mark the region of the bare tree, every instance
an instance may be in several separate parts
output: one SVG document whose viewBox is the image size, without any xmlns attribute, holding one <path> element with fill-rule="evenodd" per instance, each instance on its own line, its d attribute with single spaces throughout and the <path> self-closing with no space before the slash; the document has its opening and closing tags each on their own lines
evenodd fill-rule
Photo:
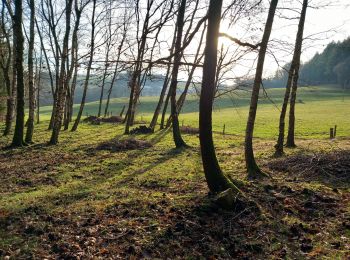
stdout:
<svg viewBox="0 0 350 260">
<path fill-rule="evenodd" d="M 253 134 L 258 103 L 260 87 L 262 82 L 262 77 L 264 65 L 265 56 L 266 56 L 267 47 L 272 29 L 275 13 L 278 2 L 278 0 L 271 0 L 270 6 L 262 40 L 260 46 L 259 54 L 257 64 L 256 71 L 252 93 L 249 112 L 246 130 L 245 141 L 245 156 L 246 166 L 249 178 L 258 178 L 266 175 L 260 170 L 255 160 L 253 149 Z"/>
<path fill-rule="evenodd" d="M 15 85 L 16 80 L 13 76 L 11 82 L 11 65 L 14 63 L 13 58 L 13 49 L 11 45 L 11 39 L 10 30 L 11 30 L 10 26 L 7 26 L 6 20 L 5 20 L 7 16 L 5 12 L 5 5 L 3 2 L 1 12 L 1 35 L 3 40 L 0 51 L 0 65 L 3 73 L 5 86 L 7 94 L 7 105 L 6 120 L 4 132 L 5 136 L 9 134 L 12 126 L 13 119 L 15 107 L 15 98 L 16 94 Z M 13 68 L 16 66 L 12 66 Z"/>
<path fill-rule="evenodd" d="M 212 112 L 214 97 L 215 83 L 215 79 L 217 63 L 217 52 L 220 24 L 221 18 L 222 0 L 211 0 L 209 5 L 208 16 L 208 24 L 206 42 L 204 61 L 202 83 L 200 102 L 199 122 L 200 134 L 200 141 L 201 153 L 204 171 L 208 186 L 211 192 L 218 193 L 231 188 L 234 193 L 239 193 L 239 189 L 223 174 L 220 167 L 216 156 L 212 133 Z"/>
<path fill-rule="evenodd" d="M 25 97 L 24 74 L 23 60 L 24 44 L 24 38 L 22 29 L 23 13 L 23 8 L 21 0 L 14 0 L 15 10 L 13 20 L 13 30 L 15 42 L 14 49 L 16 60 L 15 65 L 16 69 L 17 89 L 17 103 L 16 120 L 16 124 L 12 142 L 11 146 L 15 147 L 19 147 L 24 145 L 23 136 L 24 138 L 24 118 L 25 114 L 24 112 L 25 106 L 24 95 Z"/>
<path fill-rule="evenodd" d="M 77 117 L 72 128 L 72 131 L 76 131 L 80 122 L 83 111 L 85 104 L 86 96 L 90 78 L 91 68 L 93 60 L 95 47 L 95 36 L 96 22 L 95 18 L 96 8 L 96 0 L 92 0 L 93 4 L 92 14 L 91 23 L 91 36 L 90 45 L 89 60 L 88 62 L 86 75 L 83 88 L 83 94 L 81 104 L 78 113 Z"/>
<path fill-rule="evenodd" d="M 35 2 L 34 0 L 30 0 L 29 2 L 30 12 L 30 34 L 29 38 L 28 61 L 28 69 L 29 103 L 29 115 L 27 123 L 27 130 L 25 140 L 26 143 L 32 143 L 33 134 L 34 130 L 35 110 L 36 101 L 35 98 L 34 74 L 34 52 L 35 30 Z"/>
<path fill-rule="evenodd" d="M 295 100 L 296 86 L 298 82 L 299 71 L 300 65 L 300 58 L 302 50 L 303 35 L 307 8 L 308 4 L 308 0 L 304 0 L 298 27 L 293 57 L 288 73 L 288 77 L 287 82 L 285 94 L 280 116 L 279 127 L 279 133 L 277 143 L 275 146 L 275 156 L 282 156 L 284 152 L 283 151 L 284 138 L 285 124 L 285 118 L 289 99 L 292 85 L 293 85 L 294 96 L 290 102 L 295 104 Z M 294 137 L 290 140 L 293 147 L 294 144 Z M 294 109 L 291 109 L 292 113 L 293 113 Z M 288 142 L 287 145 L 291 145 Z"/>
<path fill-rule="evenodd" d="M 71 17 L 73 0 L 67 0 L 66 3 L 65 14 L 66 18 L 65 33 L 63 41 L 63 46 L 61 54 L 61 65 L 58 85 L 57 88 L 57 94 L 56 107 L 54 112 L 53 121 L 53 126 L 52 133 L 50 141 L 50 144 L 57 144 L 62 124 L 62 120 L 64 109 L 66 94 L 66 84 L 65 80 L 66 70 L 66 60 L 68 56 L 68 44 L 71 26 Z"/>
<path fill-rule="evenodd" d="M 121 28 L 122 28 L 121 37 L 117 50 L 116 63 L 115 61 L 114 69 L 111 82 L 110 83 L 109 88 L 107 92 L 107 98 L 104 113 L 104 117 L 106 117 L 108 112 L 110 101 L 111 96 L 113 89 L 113 87 L 117 79 L 119 73 L 123 66 L 120 64 L 120 60 L 122 55 L 124 51 L 124 45 L 126 40 L 128 28 L 130 27 L 130 16 L 131 16 L 127 9 L 127 7 L 125 7 L 124 11 L 123 20 Z"/>
<path fill-rule="evenodd" d="M 71 42 L 71 53 L 70 64 L 67 75 L 66 84 L 67 92 L 66 103 L 65 108 L 64 129 L 67 130 L 72 119 L 73 113 L 73 108 L 75 91 L 77 80 L 79 63 L 78 50 L 79 47 L 78 34 L 81 18 L 83 11 L 90 1 L 90 0 L 81 1 L 75 0 L 74 3 L 75 19 Z"/>
<path fill-rule="evenodd" d="M 173 138 L 176 148 L 186 147 L 186 144 L 182 138 L 178 118 L 178 110 L 176 102 L 176 95 L 178 79 L 178 75 L 181 59 L 182 54 L 180 50 L 181 50 L 182 40 L 183 34 L 184 18 L 186 7 L 186 0 L 181 0 L 181 4 L 180 4 L 178 12 L 177 25 L 177 29 L 175 45 L 174 51 L 175 51 L 174 59 L 174 63 L 171 77 L 171 81 L 169 89 L 170 94 L 171 106 L 172 125 L 173 131 Z"/>
<path fill-rule="evenodd" d="M 145 77 L 142 77 L 142 73 L 144 70 L 143 65 L 143 61 L 147 51 L 147 41 L 151 34 L 155 32 L 159 32 L 159 27 L 162 27 L 171 19 L 172 15 L 173 4 L 174 0 L 164 1 L 157 3 L 156 1 L 152 0 L 147 1 L 146 8 L 146 14 L 145 12 L 141 30 L 138 28 L 141 22 L 140 11 L 140 1 L 138 0 L 136 2 L 135 9 L 137 28 L 137 53 L 132 75 L 129 84 L 130 91 L 129 102 L 126 118 L 125 134 L 129 134 L 129 129 L 133 124 L 136 111 L 136 106 L 140 96 L 141 92 L 141 86 L 142 82 Z M 159 12 L 159 11 L 163 7 L 163 10 L 167 10 L 166 13 L 160 11 L 163 15 L 159 19 L 155 17 Z M 149 67 L 145 70 L 148 71 Z"/>
<path fill-rule="evenodd" d="M 299 75 L 300 65 L 300 60 L 302 40 L 302 36 L 301 34 L 301 39 L 300 46 L 298 46 L 297 53 L 298 58 L 297 58 L 293 75 L 293 80 L 291 94 L 290 107 L 289 114 L 289 118 L 288 133 L 287 137 L 286 146 L 291 148 L 296 147 L 295 140 L 295 110 L 296 96 L 297 92 Z M 301 22 L 300 26 L 300 30 L 303 32 L 305 20 L 306 12 L 308 5 L 308 0 L 304 0 L 303 3 Z"/>
<path fill-rule="evenodd" d="M 167 66 L 167 69 L 162 88 L 159 99 L 149 127 L 154 131 L 156 125 L 158 120 L 158 117 L 164 101 L 164 98 L 166 94 L 171 77 L 171 58 Z M 176 38 L 176 34 L 177 28 L 175 28 L 175 31 L 174 31 L 172 43 L 170 49 L 170 56 L 172 56 L 174 52 Z M 169 98 L 166 99 L 169 100 Z"/>
</svg>

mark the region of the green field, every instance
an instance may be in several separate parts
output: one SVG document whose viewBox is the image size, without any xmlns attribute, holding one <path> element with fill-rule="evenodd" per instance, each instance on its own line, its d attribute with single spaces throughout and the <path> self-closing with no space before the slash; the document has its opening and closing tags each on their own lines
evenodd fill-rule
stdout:
<svg viewBox="0 0 350 260">
<path fill-rule="evenodd" d="M 338 125 L 338 136 L 350 136 L 350 92 L 348 89 L 344 94 L 342 89 L 332 86 L 319 86 L 317 87 L 300 87 L 298 93 L 296 111 L 296 136 L 300 138 L 327 138 L 329 133 L 329 128 Z M 243 91 L 238 91 L 229 98 L 221 98 L 216 101 L 214 106 L 213 123 L 214 131 L 222 131 L 224 123 L 225 124 L 227 133 L 243 135 L 244 133 L 250 98 L 250 93 Z M 267 89 L 268 99 L 265 95 L 261 94 L 256 123 L 255 136 L 265 138 L 274 138 L 278 132 L 278 122 L 281 104 L 284 93 L 284 89 Z M 182 114 L 180 114 L 180 120 L 181 124 L 194 126 L 198 126 L 198 98 L 193 96 L 186 101 Z M 139 104 L 137 119 L 150 120 L 158 99 L 157 97 L 142 97 Z M 114 114 L 119 114 L 122 108 L 127 102 L 127 98 L 111 99 L 110 111 Z M 92 102 L 85 105 L 84 115 L 96 115 L 98 110 L 98 102 Z M 49 118 L 51 107 L 42 107 L 41 112 L 44 120 Z M 79 105 L 75 105 L 75 113 L 79 107 Z"/>
</svg>

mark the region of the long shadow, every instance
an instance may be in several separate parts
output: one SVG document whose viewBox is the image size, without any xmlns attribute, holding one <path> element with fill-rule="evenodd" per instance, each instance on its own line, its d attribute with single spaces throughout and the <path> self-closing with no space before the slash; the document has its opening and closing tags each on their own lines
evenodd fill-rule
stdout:
<svg viewBox="0 0 350 260">
<path fill-rule="evenodd" d="M 182 150 L 172 149 L 143 169 L 137 170 L 120 177 L 120 181 L 112 180 L 117 176 L 119 172 L 132 165 L 138 160 L 140 156 L 145 157 L 146 150 L 137 150 L 128 154 L 129 159 L 127 162 L 119 160 L 112 164 L 111 163 L 101 168 L 96 172 L 88 173 L 92 178 L 86 181 L 85 177 L 81 177 L 81 180 L 75 180 L 74 186 L 60 186 L 55 188 L 57 192 L 48 193 L 38 198 L 37 207 L 50 201 L 55 204 L 55 208 L 63 205 L 67 206 L 75 202 L 86 198 L 92 193 L 96 192 L 96 187 L 105 183 L 110 183 L 117 188 L 130 182 L 136 177 L 141 175 L 151 170 L 155 167 L 171 159 L 180 154 L 181 154 Z M 26 209 L 24 206 L 18 213 Z M 14 210 L 11 214 L 17 214 Z"/>
</svg>

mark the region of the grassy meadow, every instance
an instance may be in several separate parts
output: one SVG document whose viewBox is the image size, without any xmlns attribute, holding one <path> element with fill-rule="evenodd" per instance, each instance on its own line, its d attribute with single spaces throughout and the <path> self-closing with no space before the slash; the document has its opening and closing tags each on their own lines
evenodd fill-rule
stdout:
<svg viewBox="0 0 350 260">
<path fill-rule="evenodd" d="M 343 93 L 342 89 L 333 86 L 300 87 L 298 93 L 296 111 L 296 136 L 300 138 L 327 138 L 329 134 L 329 128 L 335 125 L 338 125 L 338 136 L 350 136 L 350 91 Z M 213 121 L 213 127 L 214 131 L 222 131 L 225 123 L 227 133 L 236 134 L 244 134 L 250 99 L 250 92 L 242 91 L 238 91 L 229 97 L 217 99 L 214 106 Z M 278 123 L 280 111 L 280 106 L 282 102 L 284 93 L 284 89 L 267 89 L 267 97 L 262 92 L 261 95 L 256 122 L 255 137 L 274 138 L 278 132 Z M 198 126 L 198 111 L 199 101 L 197 97 L 191 96 L 187 101 L 180 116 L 180 122 L 194 127 Z M 156 105 L 158 101 L 158 97 L 142 97 L 138 107 L 138 111 L 137 120 L 150 121 Z M 123 106 L 127 104 L 127 98 L 111 99 L 110 110 L 113 115 L 119 114 Z M 84 115 L 97 115 L 98 107 L 98 101 L 85 104 Z M 43 120 L 48 120 L 51 111 L 51 107 L 41 107 L 41 113 Z M 79 105 L 75 105 L 75 111 L 79 110 Z"/>
<path fill-rule="evenodd" d="M 39 258 L 89 259 L 93 258 L 130 259 L 172 258 L 189 259 L 200 258 L 223 259 L 234 258 L 257 259 L 295 259 L 314 258 L 345 259 L 349 257 L 350 243 L 350 179 L 341 179 L 328 175 L 306 174 L 314 165 L 300 171 L 278 170 L 269 166 L 270 161 L 285 163 L 272 158 L 278 123 L 279 111 L 267 98 L 261 98 L 256 126 L 254 146 L 258 163 L 274 178 L 260 182 L 247 182 L 243 151 L 244 132 L 250 94 L 241 91 L 235 98 L 216 100 L 214 116 L 214 136 L 219 162 L 226 175 L 243 182 L 242 191 L 261 206 L 261 214 L 246 209 L 242 212 L 222 210 L 211 203 L 203 173 L 197 135 L 184 134 L 184 139 L 191 148 L 178 150 L 174 149 L 171 130 L 157 131 L 153 134 L 132 136 L 151 145 L 147 148 L 112 151 L 98 148 L 106 143 L 127 141 L 130 137 L 123 135 L 123 125 L 104 123 L 100 125 L 81 124 L 76 132 L 62 131 L 59 145 L 47 146 L 50 134 L 47 129 L 50 107 L 42 107 L 42 122 L 36 126 L 33 145 L 18 149 L 6 149 L 12 138 L 0 137 L 0 259 L 8 256 L 12 259 Z M 341 90 L 328 87 L 300 87 L 297 108 L 297 149 L 286 149 L 286 154 L 299 163 L 299 156 L 309 163 L 322 152 L 331 153 L 350 149 L 350 92 L 346 93 L 344 100 Z M 198 100 L 192 96 L 187 102 L 180 119 L 185 125 L 198 126 Z M 144 97 L 140 100 L 138 119 L 149 120 L 156 103 L 156 98 Z M 268 89 L 268 96 L 279 107 L 283 94 L 283 89 Z M 127 99 L 113 99 L 111 109 L 114 114 L 118 114 Z M 85 112 L 95 116 L 98 107 L 96 102 L 87 104 Z M 338 124 L 338 139 L 329 140 L 329 128 Z M 223 124 L 230 135 L 221 135 Z"/>
</svg>

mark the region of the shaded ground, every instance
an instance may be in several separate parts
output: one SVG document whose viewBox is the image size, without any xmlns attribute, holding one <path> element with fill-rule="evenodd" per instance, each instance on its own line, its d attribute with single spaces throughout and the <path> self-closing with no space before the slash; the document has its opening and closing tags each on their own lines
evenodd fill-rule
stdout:
<svg viewBox="0 0 350 260">
<path fill-rule="evenodd" d="M 271 170 L 286 172 L 292 177 L 309 181 L 320 181 L 334 188 L 340 187 L 349 188 L 350 182 L 350 150 L 341 150 L 336 152 L 327 153 L 305 154 L 299 154 L 285 158 L 269 162 L 267 165 Z"/>
<path fill-rule="evenodd" d="M 298 140 L 299 148 L 286 151 L 290 156 L 278 160 L 272 159 L 274 141 L 257 139 L 255 145 L 260 164 L 270 171 L 273 179 L 261 183 L 247 182 L 245 177 L 241 136 L 215 136 L 219 161 L 225 173 L 246 183 L 243 192 L 256 201 L 261 209 L 261 215 L 252 209 L 224 211 L 211 202 L 203 175 L 198 146 L 198 138 L 194 135 L 184 135 L 185 140 L 192 147 L 184 150 L 174 150 L 170 132 L 164 131 L 149 135 L 138 135 L 136 140 L 122 135 L 123 127 L 109 124 L 94 125 L 82 124 L 77 133 L 64 132 L 59 146 L 48 146 L 41 140 L 48 140 L 49 133 L 45 131 L 46 125 L 41 125 L 35 137 L 36 145 L 17 150 L 0 150 L 0 258 L 10 255 L 13 259 L 30 258 L 50 258 L 83 259 L 95 257 L 108 258 L 142 257 L 149 258 L 189 258 L 202 257 L 214 259 L 240 258 L 252 259 L 275 258 L 313 258 L 328 257 L 332 259 L 350 257 L 350 196 L 348 182 L 350 140 Z M 343 178 L 340 182 L 330 181 L 329 175 Z M 122 145 L 122 149 L 95 149 Z M 5 147 L 9 140 L 0 139 L 0 146 Z"/>
</svg>

